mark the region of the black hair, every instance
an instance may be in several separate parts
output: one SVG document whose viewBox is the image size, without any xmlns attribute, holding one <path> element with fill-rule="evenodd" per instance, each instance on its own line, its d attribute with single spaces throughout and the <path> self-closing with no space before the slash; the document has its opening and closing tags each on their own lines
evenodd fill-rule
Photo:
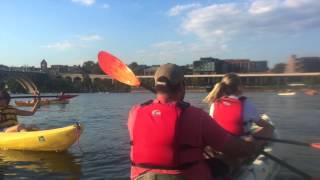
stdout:
<svg viewBox="0 0 320 180">
<path fill-rule="evenodd" d="M 2 99 L 6 100 L 7 104 L 9 104 L 11 99 L 10 94 L 5 90 L 0 90 L 0 99 Z"/>
<path fill-rule="evenodd" d="M 181 85 L 181 83 L 176 84 L 172 84 L 169 80 L 169 79 L 164 76 L 160 76 L 157 80 L 155 86 L 156 92 L 158 92 L 168 94 L 173 94 L 177 93 L 177 92 L 182 89 L 180 89 Z"/>
</svg>

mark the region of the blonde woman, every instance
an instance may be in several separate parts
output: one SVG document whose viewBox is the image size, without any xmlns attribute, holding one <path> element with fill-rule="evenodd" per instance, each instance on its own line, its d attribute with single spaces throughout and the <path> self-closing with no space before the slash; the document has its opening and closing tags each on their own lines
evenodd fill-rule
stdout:
<svg viewBox="0 0 320 180">
<path fill-rule="evenodd" d="M 241 81 L 238 75 L 234 73 L 228 73 L 222 78 L 221 82 L 217 83 L 213 89 L 203 101 L 210 105 L 210 116 L 222 127 L 231 134 L 235 136 L 243 136 L 251 134 L 250 130 L 253 124 L 256 124 L 259 128 L 255 131 L 254 135 L 265 136 L 272 136 L 273 128 L 271 124 L 266 121 L 261 119 L 260 114 L 257 109 L 255 105 L 247 98 L 242 95 L 242 88 Z"/>
</svg>

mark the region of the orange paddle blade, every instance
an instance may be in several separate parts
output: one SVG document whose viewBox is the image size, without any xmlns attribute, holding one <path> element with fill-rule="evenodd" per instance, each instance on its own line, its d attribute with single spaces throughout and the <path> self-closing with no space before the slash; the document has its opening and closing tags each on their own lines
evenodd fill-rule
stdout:
<svg viewBox="0 0 320 180">
<path fill-rule="evenodd" d="M 105 73 L 114 79 L 115 79 L 125 84 L 132 86 L 140 86 L 140 82 L 139 80 L 128 66 L 120 60 L 111 54 L 107 52 L 103 51 L 100 51 L 98 55 L 98 62 L 100 67 L 104 73 Z"/>
<path fill-rule="evenodd" d="M 311 147 L 315 148 L 320 149 L 320 143 L 313 143 L 312 142 Z"/>
</svg>

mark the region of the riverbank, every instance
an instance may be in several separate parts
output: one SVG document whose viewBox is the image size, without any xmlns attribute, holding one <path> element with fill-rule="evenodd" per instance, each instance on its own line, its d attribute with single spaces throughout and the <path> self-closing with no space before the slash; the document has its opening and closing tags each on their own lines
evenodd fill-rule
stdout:
<svg viewBox="0 0 320 180">
<path fill-rule="evenodd" d="M 310 90 L 310 89 L 318 91 L 320 91 L 320 87 L 316 86 L 274 86 L 245 86 L 244 89 L 249 92 L 270 92 L 289 91 L 304 92 Z M 206 87 L 186 87 L 186 91 L 190 93 L 200 93 L 209 92 L 212 90 Z M 144 93 L 149 91 L 143 88 L 131 88 L 131 93 Z"/>
</svg>

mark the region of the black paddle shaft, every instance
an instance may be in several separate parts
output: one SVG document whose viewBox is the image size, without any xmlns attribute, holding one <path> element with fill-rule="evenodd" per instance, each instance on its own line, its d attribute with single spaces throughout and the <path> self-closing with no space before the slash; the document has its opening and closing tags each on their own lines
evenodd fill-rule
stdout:
<svg viewBox="0 0 320 180">
<path fill-rule="evenodd" d="M 265 155 L 267 157 L 276 162 L 282 166 L 286 167 L 288 169 L 304 178 L 305 179 L 310 180 L 313 178 L 310 175 L 300 170 L 295 167 L 294 167 L 291 165 L 290 165 L 284 161 L 266 152 L 262 151 L 261 154 Z"/>
<path fill-rule="evenodd" d="M 301 142 L 297 141 L 289 140 L 278 139 L 265 137 L 255 136 L 254 137 L 255 139 L 260 140 L 264 140 L 268 141 L 277 142 L 289 144 L 295 145 L 304 146 L 310 147 L 310 144 L 308 143 Z"/>
<path fill-rule="evenodd" d="M 30 96 L 15 96 L 11 97 L 12 99 L 27 98 L 58 98 L 62 96 L 53 95 L 41 96 L 32 96 L 28 95 Z"/>
</svg>

